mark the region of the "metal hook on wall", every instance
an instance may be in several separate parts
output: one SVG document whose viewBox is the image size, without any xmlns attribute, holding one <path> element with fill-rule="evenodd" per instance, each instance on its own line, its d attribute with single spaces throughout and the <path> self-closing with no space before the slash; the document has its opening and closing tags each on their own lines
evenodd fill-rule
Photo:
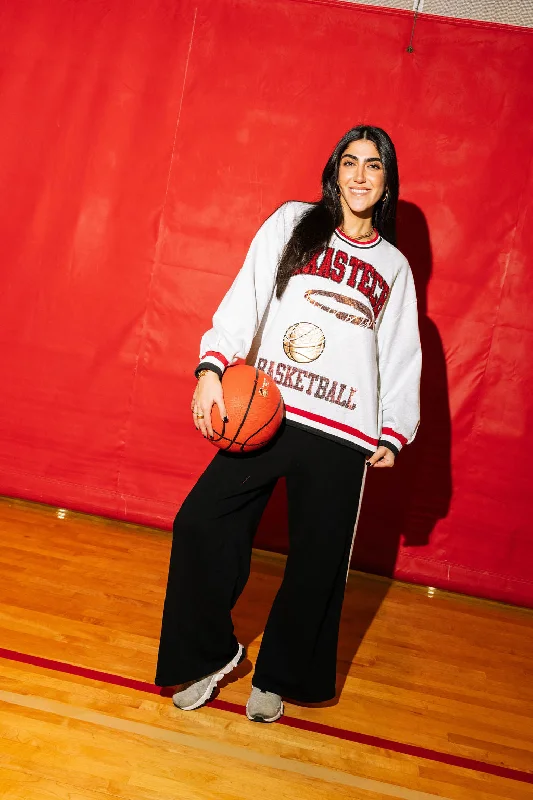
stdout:
<svg viewBox="0 0 533 800">
<path fill-rule="evenodd" d="M 406 52 L 410 53 L 414 52 L 413 42 L 414 38 L 415 29 L 419 13 L 423 10 L 424 0 L 413 0 L 413 8 L 414 14 L 413 23 L 410 40 L 408 47 L 406 48 Z"/>
</svg>

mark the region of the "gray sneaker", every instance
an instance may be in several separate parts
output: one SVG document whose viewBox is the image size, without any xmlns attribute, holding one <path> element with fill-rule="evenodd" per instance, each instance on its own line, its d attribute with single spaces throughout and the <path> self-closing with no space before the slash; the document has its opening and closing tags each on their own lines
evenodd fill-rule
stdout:
<svg viewBox="0 0 533 800">
<path fill-rule="evenodd" d="M 239 643 L 239 648 L 234 658 L 227 664 L 218 671 L 190 684 L 189 686 L 173 695 L 172 699 L 175 706 L 185 711 L 193 710 L 201 706 L 210 699 L 218 683 L 223 677 L 231 672 L 245 657 L 245 651 L 243 646 Z"/>
<path fill-rule="evenodd" d="M 266 691 L 264 691 L 252 686 L 252 691 L 246 706 L 246 715 L 249 720 L 256 722 L 269 723 L 274 722 L 280 718 L 284 711 L 284 705 L 280 695 Z"/>
</svg>

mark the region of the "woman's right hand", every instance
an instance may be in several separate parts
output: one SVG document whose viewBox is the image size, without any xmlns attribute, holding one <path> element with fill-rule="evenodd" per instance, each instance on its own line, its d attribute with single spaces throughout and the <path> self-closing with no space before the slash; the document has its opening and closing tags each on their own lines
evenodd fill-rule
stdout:
<svg viewBox="0 0 533 800">
<path fill-rule="evenodd" d="M 217 404 L 221 418 L 227 422 L 227 413 L 225 407 L 223 395 L 222 384 L 216 372 L 210 370 L 200 377 L 193 395 L 191 406 L 195 427 L 201 432 L 204 437 L 213 438 L 213 432 L 211 418 L 211 411 L 213 404 Z"/>
</svg>

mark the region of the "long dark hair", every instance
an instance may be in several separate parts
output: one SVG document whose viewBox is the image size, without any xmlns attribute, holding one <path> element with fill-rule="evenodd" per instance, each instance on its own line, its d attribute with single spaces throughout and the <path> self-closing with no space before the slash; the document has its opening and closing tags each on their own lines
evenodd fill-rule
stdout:
<svg viewBox="0 0 533 800">
<path fill-rule="evenodd" d="M 385 131 L 379 127 L 360 125 L 349 130 L 336 145 L 324 168 L 322 175 L 322 198 L 306 212 L 296 226 L 282 253 L 278 267 L 276 283 L 276 297 L 281 297 L 291 277 L 296 269 L 303 266 L 315 255 L 326 247 L 334 231 L 343 222 L 343 213 L 337 185 L 339 168 L 342 155 L 351 142 L 362 139 L 367 139 L 375 144 L 384 167 L 386 191 L 373 208 L 372 223 L 381 236 L 392 244 L 396 245 L 396 214 L 399 191 L 399 180 L 396 154 L 393 142 Z"/>
</svg>

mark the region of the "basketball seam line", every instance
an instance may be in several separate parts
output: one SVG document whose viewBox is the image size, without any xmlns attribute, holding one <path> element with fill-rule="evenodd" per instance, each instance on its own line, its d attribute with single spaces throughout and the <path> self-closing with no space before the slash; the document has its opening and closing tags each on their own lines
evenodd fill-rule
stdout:
<svg viewBox="0 0 533 800">
<path fill-rule="evenodd" d="M 255 391 L 257 386 L 258 380 L 258 371 L 256 367 L 255 372 L 254 384 L 253 386 L 250 399 L 246 410 L 243 416 L 240 424 L 237 430 L 233 439 L 225 450 L 229 450 L 229 449 L 235 442 L 246 420 L 248 414 L 255 395 Z"/>
<path fill-rule="evenodd" d="M 277 414 L 279 409 L 282 402 L 282 398 L 280 398 L 276 408 L 270 419 L 266 422 L 256 431 L 247 438 L 240 446 L 242 451 L 244 448 L 248 442 L 270 424 Z"/>
</svg>

